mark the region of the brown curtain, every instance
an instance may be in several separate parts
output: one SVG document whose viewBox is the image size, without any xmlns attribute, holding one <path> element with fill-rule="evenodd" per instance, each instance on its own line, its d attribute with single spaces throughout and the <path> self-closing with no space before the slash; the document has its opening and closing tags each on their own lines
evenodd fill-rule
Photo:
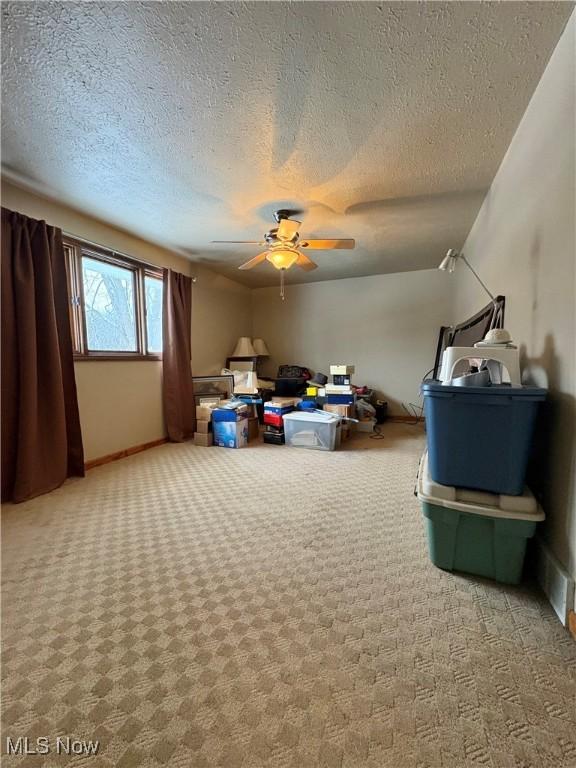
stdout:
<svg viewBox="0 0 576 768">
<path fill-rule="evenodd" d="M 163 293 L 163 395 L 165 420 L 169 441 L 180 442 L 192 438 L 195 427 L 195 408 L 191 368 L 191 322 L 192 282 L 191 278 L 168 269 L 164 272 Z"/>
<path fill-rule="evenodd" d="M 2 237 L 1 264 L 1 396 L 2 437 L 1 442 L 2 500 L 19 502 L 49 491 L 61 485 L 69 475 L 84 475 L 84 462 L 73 361 L 66 269 L 61 230 L 2 208 L 1 215 Z"/>
</svg>

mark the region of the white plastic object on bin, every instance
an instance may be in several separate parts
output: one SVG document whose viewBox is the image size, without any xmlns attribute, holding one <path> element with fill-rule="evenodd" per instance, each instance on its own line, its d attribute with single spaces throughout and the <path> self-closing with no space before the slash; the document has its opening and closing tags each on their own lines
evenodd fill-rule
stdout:
<svg viewBox="0 0 576 768">
<path fill-rule="evenodd" d="M 500 364 L 506 369 L 510 378 L 510 382 L 513 387 L 522 387 L 519 359 L 519 349 L 501 346 L 463 347 L 446 347 L 443 354 L 439 379 L 446 385 L 451 385 L 457 364 L 462 360 L 477 359 L 488 360 L 488 368 L 493 375 L 492 379 L 493 383 L 499 383 L 498 379 L 501 379 Z"/>
<path fill-rule="evenodd" d="M 450 382 L 452 386 L 470 387 L 489 386 L 491 382 L 490 370 L 484 369 L 480 371 L 466 374 L 453 378 Z"/>
<path fill-rule="evenodd" d="M 318 411 L 309 412 L 303 411 L 296 411 L 283 416 L 286 445 L 312 449 L 333 451 L 337 446 L 341 419 L 338 415 L 330 412 Z"/>
</svg>

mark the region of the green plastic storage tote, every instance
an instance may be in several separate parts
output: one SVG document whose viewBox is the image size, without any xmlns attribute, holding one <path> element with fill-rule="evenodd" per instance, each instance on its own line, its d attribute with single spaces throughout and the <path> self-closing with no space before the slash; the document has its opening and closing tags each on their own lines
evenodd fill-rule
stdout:
<svg viewBox="0 0 576 768">
<path fill-rule="evenodd" d="M 504 583 L 517 584 L 521 579 L 527 540 L 533 536 L 538 522 L 544 519 L 544 514 L 528 488 L 521 496 L 500 495 L 442 485 L 433 481 L 429 473 L 427 452 L 420 462 L 417 491 L 426 523 L 430 558 L 436 567 L 451 571 L 455 570 L 490 578 Z"/>
</svg>

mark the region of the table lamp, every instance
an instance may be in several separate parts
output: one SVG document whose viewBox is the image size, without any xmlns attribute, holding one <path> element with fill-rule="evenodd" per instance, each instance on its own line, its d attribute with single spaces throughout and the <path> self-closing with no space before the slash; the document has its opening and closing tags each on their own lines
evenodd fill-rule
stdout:
<svg viewBox="0 0 576 768">
<path fill-rule="evenodd" d="M 257 352 L 255 350 L 249 337 L 240 337 L 237 343 L 233 353 L 231 357 L 235 358 L 238 357 L 252 357 L 257 356 Z"/>
<path fill-rule="evenodd" d="M 254 349 L 257 356 L 262 357 L 269 357 L 270 355 L 264 340 L 260 338 L 255 338 L 252 343 Z"/>
</svg>

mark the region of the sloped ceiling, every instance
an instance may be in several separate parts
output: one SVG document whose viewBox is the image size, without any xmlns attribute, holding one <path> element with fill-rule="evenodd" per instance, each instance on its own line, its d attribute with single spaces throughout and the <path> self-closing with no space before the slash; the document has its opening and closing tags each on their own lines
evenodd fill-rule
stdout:
<svg viewBox="0 0 576 768">
<path fill-rule="evenodd" d="M 356 251 L 314 252 L 320 267 L 315 273 L 290 272 L 290 281 L 320 280 L 434 267 L 447 247 L 460 247 L 571 11 L 573 3 L 539 2 L 480 3 L 272 2 L 61 3 L 3 2 L 2 161 L 6 174 L 75 207 L 152 240 L 185 251 L 189 256 L 250 285 L 275 285 L 278 275 L 267 262 L 251 272 L 238 273 L 236 266 L 258 252 L 257 246 L 212 246 L 212 239 L 258 239 L 273 225 L 271 212 L 282 205 L 305 208 L 303 234 L 357 238 Z"/>
</svg>

